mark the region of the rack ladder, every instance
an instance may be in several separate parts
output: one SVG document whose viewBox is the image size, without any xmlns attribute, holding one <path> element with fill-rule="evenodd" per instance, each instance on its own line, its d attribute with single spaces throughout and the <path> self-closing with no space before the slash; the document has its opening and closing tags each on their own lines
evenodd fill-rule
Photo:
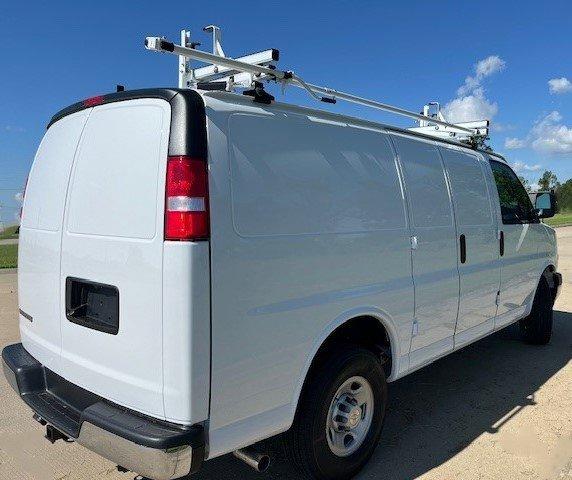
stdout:
<svg viewBox="0 0 572 480">
<path fill-rule="evenodd" d="M 145 46 L 148 50 L 177 55 L 179 59 L 179 88 L 188 88 L 233 91 L 238 88 L 245 89 L 244 94 L 253 96 L 255 101 L 262 103 L 270 103 L 275 99 L 263 89 L 264 82 L 271 82 L 281 85 L 283 92 L 287 86 L 295 86 L 304 90 L 316 100 L 333 104 L 341 100 L 411 118 L 418 122 L 418 126 L 410 129 L 436 138 L 448 138 L 468 144 L 474 147 L 483 147 L 489 135 L 489 120 L 453 124 L 446 121 L 438 104 L 433 102 L 426 105 L 420 114 L 395 106 L 325 87 L 309 83 L 292 71 L 278 69 L 276 65 L 279 59 L 279 50 L 270 49 L 240 57 L 235 59 L 226 56 L 222 47 L 221 29 L 213 24 L 202 29 L 212 35 L 213 49 L 212 53 L 196 49 L 201 44 L 191 41 L 191 31 L 181 30 L 181 45 L 168 41 L 163 37 L 146 37 Z M 189 67 L 191 59 L 208 65 L 195 68 Z"/>
</svg>

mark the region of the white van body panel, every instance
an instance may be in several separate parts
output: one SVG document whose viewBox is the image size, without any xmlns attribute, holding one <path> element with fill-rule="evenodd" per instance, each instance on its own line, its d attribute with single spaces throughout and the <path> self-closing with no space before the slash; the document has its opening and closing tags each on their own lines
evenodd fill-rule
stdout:
<svg viewBox="0 0 572 480">
<path fill-rule="evenodd" d="M 405 209 L 404 198 L 394 154 L 387 134 L 300 113 L 294 108 L 275 105 L 264 107 L 228 95 L 232 102 L 220 100 L 221 94 L 205 95 L 208 120 L 210 178 L 212 299 L 212 369 L 210 431 L 210 458 L 289 428 L 292 421 L 301 385 L 317 347 L 338 321 L 368 312 L 377 312 L 397 335 L 392 341 L 399 356 L 408 354 L 413 314 L 413 284 L 411 276 L 410 236 Z M 398 355 L 394 364 L 402 365 Z"/>
<path fill-rule="evenodd" d="M 542 223 L 508 224 L 503 224 L 500 211 L 498 193 L 495 188 L 493 195 L 493 202 L 498 210 L 499 224 L 499 229 L 504 232 L 505 246 L 505 253 L 501 260 L 501 283 L 498 310 L 494 328 L 498 330 L 514 322 L 530 313 L 540 276 L 548 266 L 557 267 L 556 241 L 553 229 Z M 504 163 L 494 156 L 488 156 L 493 161 Z"/>
<path fill-rule="evenodd" d="M 491 203 L 491 194 L 486 178 L 486 169 L 489 168 L 482 156 L 469 153 L 460 148 L 452 147 L 440 147 L 451 189 L 457 229 L 457 237 L 465 235 L 467 255 L 465 263 L 459 262 L 460 291 L 458 320 L 455 331 L 455 347 L 458 348 L 493 331 L 497 307 L 497 295 L 500 285 L 500 247 L 498 235 L 498 219 Z"/>
<path fill-rule="evenodd" d="M 438 149 L 434 142 L 416 139 L 409 136 L 392 134 L 403 173 L 409 208 L 411 223 L 411 235 L 416 238 L 417 247 L 412 251 L 413 276 L 415 288 L 415 308 L 414 319 L 417 324 L 418 333 L 411 338 L 410 367 L 415 368 L 426 364 L 445 353 L 453 350 L 455 327 L 457 319 L 459 295 L 459 277 L 458 273 L 456 232 L 449 188 Z"/>
<path fill-rule="evenodd" d="M 119 334 L 112 335 L 69 322 L 63 317 L 61 322 L 62 340 L 61 368 L 67 380 L 115 402 L 146 414 L 166 418 L 163 400 L 162 315 L 163 200 L 170 119 L 170 106 L 166 101 L 154 99 L 139 99 L 98 106 L 92 111 L 79 146 L 71 177 L 62 243 L 61 290 L 65 292 L 65 283 L 68 276 L 116 286 L 120 295 Z M 63 295 L 61 311 L 65 311 Z"/>
<path fill-rule="evenodd" d="M 540 251 L 544 234 L 542 224 L 529 224 L 519 225 L 503 225 L 505 240 L 505 254 L 502 262 L 501 291 L 497 322 L 495 327 L 500 328 L 527 314 L 532 305 L 541 269 L 545 253 Z"/>
<path fill-rule="evenodd" d="M 377 318 L 386 327 L 392 343 L 393 367 L 390 380 L 394 380 L 494 331 L 497 315 L 497 293 L 501 288 L 498 230 L 501 222 L 496 189 L 487 157 L 470 149 L 385 130 L 366 121 L 275 103 L 267 107 L 233 95 L 212 92 L 203 94 L 207 108 L 210 174 L 212 309 L 212 369 L 210 431 L 210 459 L 285 430 L 291 426 L 299 394 L 314 355 L 330 333 L 349 319 L 365 315 Z M 342 165 L 352 165 L 351 144 L 368 145 L 357 131 L 363 129 L 390 142 L 397 165 L 397 175 L 405 210 L 405 228 L 369 231 L 364 222 L 376 222 L 376 212 L 367 212 L 367 206 L 390 203 L 384 198 L 376 199 L 348 186 Z M 429 198 L 441 199 L 443 224 L 415 222 L 416 213 L 432 214 Z M 340 221 L 337 213 L 353 206 L 349 192 L 356 198 L 363 196 L 365 206 Z M 510 323 L 528 313 L 535 288 L 531 283 L 525 308 L 513 312 Z M 459 234 L 467 236 L 467 264 L 460 265 Z M 537 283 L 544 267 L 554 262 L 546 259 L 543 268 L 537 261 L 530 273 Z M 463 169 L 449 164 L 457 156 L 468 165 L 463 178 Z M 440 191 L 435 190 L 435 183 L 420 181 L 427 174 L 440 181 Z M 434 170 L 418 176 L 427 161 L 433 162 Z M 317 126 L 328 129 L 323 142 Z M 396 208 L 384 208 L 384 215 L 395 214 Z M 411 165 L 411 189 L 408 184 L 407 165 Z M 331 158 L 323 153 L 330 149 L 338 153 Z M 414 297 L 404 300 L 403 295 L 414 290 Z M 416 238 L 416 248 L 411 251 L 411 236 Z M 335 189 L 339 198 L 327 197 Z M 530 225 L 529 229 L 542 229 L 543 225 Z"/>
<path fill-rule="evenodd" d="M 20 314 L 20 329 L 23 346 L 36 358 L 54 371 L 60 371 L 61 339 L 60 318 L 61 312 L 60 269 L 63 214 L 69 177 L 78 143 L 91 109 L 87 109 L 70 115 L 53 125 L 46 133 L 37 152 L 29 177 L 23 208 L 25 212 L 20 229 L 18 290 L 20 310 L 31 316 L 32 322 Z"/>
<path fill-rule="evenodd" d="M 165 416 L 171 422 L 190 425 L 199 423 L 208 419 L 209 412 L 210 374 L 210 285 L 209 242 L 185 242 L 165 241 L 164 245 L 163 272 L 163 369 Z"/>
</svg>

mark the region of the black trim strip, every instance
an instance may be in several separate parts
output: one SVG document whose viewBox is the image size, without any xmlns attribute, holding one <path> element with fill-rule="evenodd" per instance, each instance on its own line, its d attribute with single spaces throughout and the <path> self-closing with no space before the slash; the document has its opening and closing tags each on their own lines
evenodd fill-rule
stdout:
<svg viewBox="0 0 572 480">
<path fill-rule="evenodd" d="M 171 104 L 171 128 L 169 140 L 169 149 L 168 154 L 172 156 L 188 156 L 206 160 L 208 155 L 207 146 L 206 115 L 204 102 L 199 93 L 193 90 L 185 89 L 154 88 L 148 89 L 130 90 L 112 93 L 98 97 L 95 104 L 88 100 L 81 101 L 62 109 L 53 116 L 47 127 L 48 129 L 53 124 L 66 116 L 98 105 L 130 100 L 146 98 L 152 98 L 163 99 Z"/>
<path fill-rule="evenodd" d="M 178 92 L 174 89 L 140 89 L 138 90 L 130 90 L 121 92 L 117 92 L 104 95 L 98 98 L 97 104 L 105 104 L 128 100 L 144 98 L 158 98 L 163 99 L 169 102 Z M 48 129 L 52 124 L 66 116 L 94 106 L 90 101 L 90 99 L 86 99 L 64 108 L 56 113 L 51 119 L 47 126 Z"/>
<path fill-rule="evenodd" d="M 19 314 L 29 321 L 32 322 L 33 322 L 33 317 L 25 312 L 21 309 L 19 309 Z"/>
</svg>

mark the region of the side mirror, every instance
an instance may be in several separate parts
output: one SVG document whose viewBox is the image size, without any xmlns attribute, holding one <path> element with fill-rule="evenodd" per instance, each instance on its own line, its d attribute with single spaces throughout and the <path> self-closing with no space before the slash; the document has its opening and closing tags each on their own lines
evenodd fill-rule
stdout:
<svg viewBox="0 0 572 480">
<path fill-rule="evenodd" d="M 538 192 L 530 194 L 530 198 L 537 214 L 539 218 L 549 218 L 554 216 L 556 212 L 556 197 L 554 193 L 550 192 Z"/>
</svg>

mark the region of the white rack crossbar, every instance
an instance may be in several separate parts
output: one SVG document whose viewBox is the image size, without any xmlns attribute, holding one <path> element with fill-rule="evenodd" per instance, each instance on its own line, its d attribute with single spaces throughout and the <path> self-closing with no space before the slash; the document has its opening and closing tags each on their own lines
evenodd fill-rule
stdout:
<svg viewBox="0 0 572 480">
<path fill-rule="evenodd" d="M 259 82 L 276 82 L 284 87 L 291 85 L 304 89 L 315 99 L 329 103 L 335 103 L 338 99 L 418 120 L 420 126 L 410 129 L 418 132 L 437 137 L 453 137 L 480 147 L 488 135 L 488 121 L 456 124 L 446 122 L 439 109 L 436 115 L 429 115 L 429 107 L 437 104 L 428 104 L 422 113 L 416 113 L 405 109 L 351 94 L 305 82 L 302 78 L 292 72 L 277 69 L 274 64 L 278 59 L 278 51 L 272 49 L 234 59 L 224 56 L 220 42 L 220 28 L 213 26 L 207 28 L 213 32 L 213 54 L 196 49 L 193 44 L 189 44 L 190 34 L 184 30 L 181 35 L 182 45 L 178 45 L 168 41 L 162 37 L 147 37 L 144 44 L 148 50 L 178 55 L 180 59 L 180 73 L 187 76 L 186 86 L 193 88 L 203 82 L 221 81 L 226 83 L 226 90 L 230 91 L 237 87 L 246 88 L 256 87 Z M 183 59 L 200 61 L 210 65 L 204 67 L 188 70 Z"/>
<path fill-rule="evenodd" d="M 197 81 L 212 81 L 220 78 L 234 75 L 242 72 L 242 70 L 234 69 L 228 66 L 216 65 L 211 65 L 195 69 L 194 76 Z M 240 57 L 235 60 L 253 65 L 269 65 L 278 60 L 279 55 L 277 50 L 272 49 Z"/>
</svg>

